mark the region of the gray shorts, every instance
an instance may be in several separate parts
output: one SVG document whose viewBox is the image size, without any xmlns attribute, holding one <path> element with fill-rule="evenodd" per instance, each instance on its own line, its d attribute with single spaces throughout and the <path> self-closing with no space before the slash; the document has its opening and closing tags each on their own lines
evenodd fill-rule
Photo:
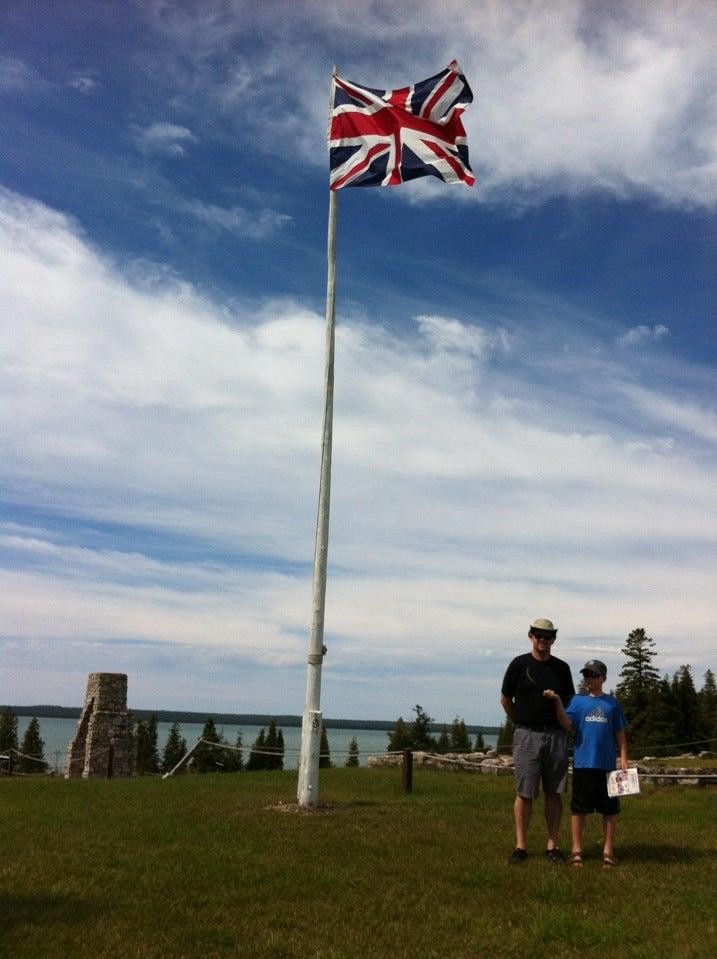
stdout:
<svg viewBox="0 0 717 959">
<path fill-rule="evenodd" d="M 567 734 L 561 729 L 537 731 L 517 726 L 514 733 L 513 752 L 515 769 L 516 791 L 519 796 L 526 799 L 534 799 L 538 797 L 541 780 L 545 793 L 565 793 L 567 789 L 568 759 Z"/>
</svg>

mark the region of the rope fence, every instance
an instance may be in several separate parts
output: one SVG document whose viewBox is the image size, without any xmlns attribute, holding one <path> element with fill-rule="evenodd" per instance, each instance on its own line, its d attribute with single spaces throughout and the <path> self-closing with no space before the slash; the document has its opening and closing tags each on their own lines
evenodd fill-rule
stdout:
<svg viewBox="0 0 717 959">
<path fill-rule="evenodd" d="M 650 750 L 654 751 L 658 750 L 673 749 L 689 746 L 717 743 L 717 737 L 703 737 L 699 739 L 687 742 L 667 744 L 653 745 L 645 746 L 645 750 Z M 497 746 L 489 747 L 487 751 L 502 753 L 507 753 L 512 752 L 513 748 L 512 744 L 504 744 L 499 747 Z"/>
<path fill-rule="evenodd" d="M 199 745 L 228 750 L 242 753 L 274 757 L 301 753 L 301 746 L 284 746 L 282 750 L 275 748 L 257 748 L 247 745 L 238 746 L 227 743 L 215 742 L 200 737 L 172 769 L 161 777 L 168 778 L 185 765 Z M 51 773 L 49 761 L 25 754 L 14 748 L 5 751 L 5 755 L 0 755 L 0 759 L 7 762 L 13 775 L 38 775 Z M 411 752 L 422 752 L 427 760 L 440 762 L 468 770 L 482 768 L 482 762 L 458 757 L 451 750 L 448 754 L 417 750 Z M 717 743 L 717 737 L 704 737 L 697 740 L 649 746 L 650 753 L 698 745 L 711 745 Z M 705 774 L 663 773 L 643 773 L 644 776 L 663 778 L 715 779 L 713 775 Z M 45 768 L 37 773 L 22 773 L 13 768 L 14 758 L 27 760 Z M 358 756 L 366 750 L 353 752 L 349 749 L 333 749 L 319 754 L 320 758 L 340 758 Z M 484 758 L 490 758 L 513 753 L 513 744 L 502 745 L 499 750 L 497 744 L 484 750 Z M 370 754 L 382 758 L 402 755 L 405 750 L 387 750 Z M 95 751 L 95 755 L 109 755 L 111 747 L 107 746 Z M 477 750 L 463 755 L 476 755 Z M 659 755 L 651 758 L 660 759 Z"/>
<path fill-rule="evenodd" d="M 46 760 L 26 754 L 12 747 L 0 755 L 0 759 L 7 761 L 7 769 L 5 774 L 19 776 L 35 776 L 48 774 L 46 768 L 49 764 Z M 23 759 L 40 765 L 44 768 L 36 773 L 30 773 L 17 770 L 14 766 L 14 758 Z"/>
</svg>

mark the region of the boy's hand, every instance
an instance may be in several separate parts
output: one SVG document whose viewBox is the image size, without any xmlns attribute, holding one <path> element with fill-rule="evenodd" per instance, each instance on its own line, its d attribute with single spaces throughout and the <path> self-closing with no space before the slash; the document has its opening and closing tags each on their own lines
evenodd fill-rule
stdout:
<svg viewBox="0 0 717 959">
<path fill-rule="evenodd" d="M 620 767 L 623 771 L 627 771 L 628 767 L 628 760 L 626 759 L 621 759 L 620 762 Z"/>
<path fill-rule="evenodd" d="M 558 694 L 554 691 L 550 689 L 543 690 L 543 695 L 548 698 L 554 700 L 559 698 Z"/>
</svg>

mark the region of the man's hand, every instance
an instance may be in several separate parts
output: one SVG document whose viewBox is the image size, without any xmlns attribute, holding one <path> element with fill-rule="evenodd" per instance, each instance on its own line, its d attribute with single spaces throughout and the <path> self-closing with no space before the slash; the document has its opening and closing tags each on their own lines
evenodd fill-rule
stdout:
<svg viewBox="0 0 717 959">
<path fill-rule="evenodd" d="M 554 691 L 550 689 L 543 690 L 543 695 L 548 698 L 554 700 L 560 698 L 558 694 Z"/>
</svg>

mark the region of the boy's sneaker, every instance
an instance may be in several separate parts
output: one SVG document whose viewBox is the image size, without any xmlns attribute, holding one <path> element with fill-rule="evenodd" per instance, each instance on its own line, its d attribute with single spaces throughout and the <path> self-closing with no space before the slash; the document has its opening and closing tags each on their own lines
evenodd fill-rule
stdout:
<svg viewBox="0 0 717 959">
<path fill-rule="evenodd" d="M 563 852 L 557 846 L 552 849 L 546 849 L 545 856 L 547 860 L 553 863 L 559 863 L 564 861 L 565 857 Z"/>
<path fill-rule="evenodd" d="M 527 860 L 528 856 L 528 852 L 524 849 L 516 848 L 512 853 L 509 859 L 509 864 L 519 864 L 523 863 Z"/>
</svg>

